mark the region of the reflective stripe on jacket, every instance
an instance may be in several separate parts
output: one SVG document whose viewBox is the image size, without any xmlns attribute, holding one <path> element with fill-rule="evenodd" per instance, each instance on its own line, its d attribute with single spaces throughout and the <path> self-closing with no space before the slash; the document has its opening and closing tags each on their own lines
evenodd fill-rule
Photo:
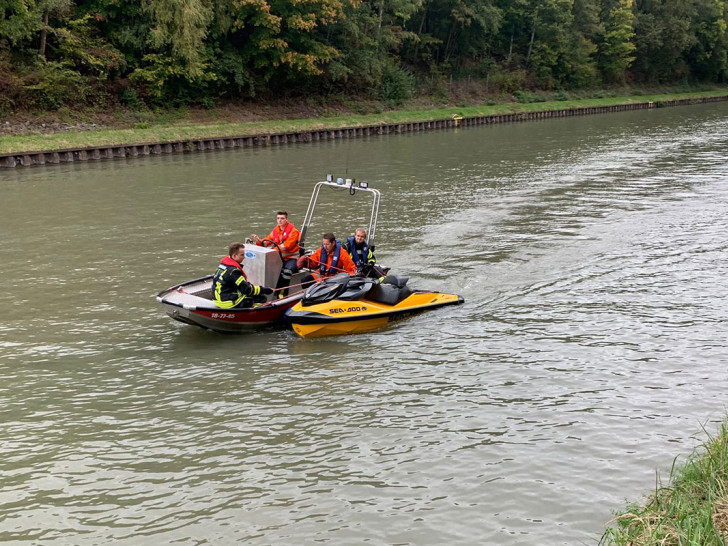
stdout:
<svg viewBox="0 0 728 546">
<path fill-rule="evenodd" d="M 249 283 L 241 265 L 229 257 L 225 257 L 221 261 L 213 277 L 212 291 L 213 297 L 213 301 L 219 308 L 229 309 L 240 305 L 244 301 L 246 297 L 259 295 L 262 287 L 253 285 Z"/>
</svg>

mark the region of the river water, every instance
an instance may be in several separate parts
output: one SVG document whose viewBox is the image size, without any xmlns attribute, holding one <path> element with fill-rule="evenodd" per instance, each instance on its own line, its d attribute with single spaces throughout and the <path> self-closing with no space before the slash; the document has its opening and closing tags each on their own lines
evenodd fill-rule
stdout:
<svg viewBox="0 0 728 546">
<path fill-rule="evenodd" d="M 596 544 L 613 512 L 653 490 L 657 473 L 665 483 L 675 455 L 687 456 L 722 419 L 726 406 L 728 234 L 728 103 L 344 141 L 0 171 L 0 465 L 0 541 L 40 544 L 354 544 L 469 545 Z M 211 273 L 230 242 L 272 228 L 276 209 L 286 208 L 297 225 L 302 220 L 314 182 L 329 172 L 366 180 L 383 192 L 376 253 L 381 262 L 411 276 L 410 285 L 462 294 L 466 304 L 434 311 L 362 336 L 300 340 L 291 331 L 272 329 L 244 335 L 221 335 L 170 321 L 153 298 L 163 287 Z M 366 218 L 367 200 L 333 195 L 310 240 L 331 229 L 344 236 Z"/>
</svg>

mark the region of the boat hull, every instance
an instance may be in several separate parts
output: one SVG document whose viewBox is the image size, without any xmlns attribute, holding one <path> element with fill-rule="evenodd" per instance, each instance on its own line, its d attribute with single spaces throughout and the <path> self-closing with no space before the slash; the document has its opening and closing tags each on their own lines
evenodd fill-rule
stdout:
<svg viewBox="0 0 728 546">
<path fill-rule="evenodd" d="M 292 302 L 288 307 L 277 306 L 279 307 L 255 308 L 246 313 L 236 310 L 191 310 L 172 304 L 162 302 L 165 312 L 173 319 L 188 324 L 220 332 L 233 333 L 248 331 L 281 321 L 286 310 L 296 302 Z"/>
<path fill-rule="evenodd" d="M 285 318 L 300 337 L 308 338 L 359 333 L 370 331 L 430 310 L 445 306 L 463 304 L 464 300 L 461 296 L 427 291 L 416 291 L 395 305 L 389 305 L 372 301 L 365 298 L 353 301 L 338 300 L 305 306 L 299 301 L 286 312 Z"/>
<path fill-rule="evenodd" d="M 229 309 L 223 309 L 216 307 L 208 297 L 212 283 L 212 275 L 172 287 L 158 294 L 157 299 L 162 305 L 168 316 L 180 322 L 219 332 L 230 333 L 238 333 L 252 330 L 276 323 L 283 323 L 282 319 L 285 312 L 299 301 L 303 295 L 302 291 L 287 298 L 276 300 L 251 308 Z"/>
</svg>

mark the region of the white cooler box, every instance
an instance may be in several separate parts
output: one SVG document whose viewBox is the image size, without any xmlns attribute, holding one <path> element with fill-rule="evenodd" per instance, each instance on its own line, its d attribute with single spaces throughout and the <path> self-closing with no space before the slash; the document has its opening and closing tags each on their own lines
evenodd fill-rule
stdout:
<svg viewBox="0 0 728 546">
<path fill-rule="evenodd" d="M 283 264 L 277 249 L 264 247 L 252 244 L 245 244 L 245 259 L 243 262 L 243 268 L 249 282 L 255 285 L 264 286 L 274 288 L 277 284 L 281 269 Z"/>
</svg>

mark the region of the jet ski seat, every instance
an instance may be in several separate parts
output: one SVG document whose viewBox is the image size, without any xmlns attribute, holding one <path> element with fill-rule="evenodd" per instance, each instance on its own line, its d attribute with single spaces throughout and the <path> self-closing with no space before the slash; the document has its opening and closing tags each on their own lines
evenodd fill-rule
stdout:
<svg viewBox="0 0 728 546">
<path fill-rule="evenodd" d="M 398 275 L 388 275 L 377 285 L 372 288 L 368 293 L 367 298 L 375 302 L 390 305 L 395 305 L 412 294 L 412 290 L 407 285 L 410 276 Z"/>
</svg>

